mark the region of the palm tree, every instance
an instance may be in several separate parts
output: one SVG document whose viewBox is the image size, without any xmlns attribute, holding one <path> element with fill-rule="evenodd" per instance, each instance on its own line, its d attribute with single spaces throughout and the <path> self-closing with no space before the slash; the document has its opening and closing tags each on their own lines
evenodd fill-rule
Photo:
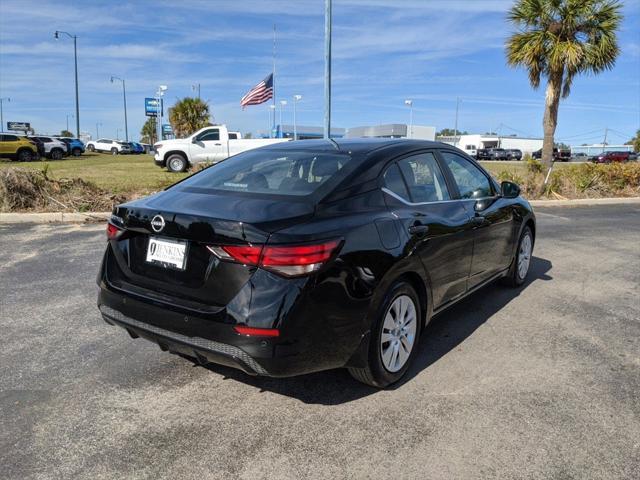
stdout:
<svg viewBox="0 0 640 480">
<path fill-rule="evenodd" d="M 617 0 L 518 0 L 508 13 L 508 19 L 519 29 L 506 42 L 507 61 L 510 66 L 527 68 L 530 83 L 535 90 L 539 87 L 542 76 L 547 82 L 543 124 L 544 134 L 542 160 L 550 169 L 552 162 L 554 141 L 560 97 L 566 98 L 569 94 L 574 77 L 579 74 L 596 74 L 612 68 L 619 53 L 616 33 L 621 21 L 621 3 Z"/>
<path fill-rule="evenodd" d="M 198 98 L 186 97 L 176 103 L 173 107 L 169 109 L 169 119 L 176 137 L 185 137 L 206 126 L 209 125 L 209 107 L 205 102 Z"/>
<path fill-rule="evenodd" d="M 144 124 L 142 128 L 140 133 L 141 137 L 141 143 L 148 143 L 153 145 L 157 140 L 157 132 L 156 121 L 155 117 L 149 117 Z"/>
</svg>

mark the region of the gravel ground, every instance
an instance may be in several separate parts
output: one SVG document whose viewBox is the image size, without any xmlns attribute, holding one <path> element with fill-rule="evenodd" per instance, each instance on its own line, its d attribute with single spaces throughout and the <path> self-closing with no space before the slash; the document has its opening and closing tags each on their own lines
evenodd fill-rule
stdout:
<svg viewBox="0 0 640 480">
<path fill-rule="evenodd" d="M 95 276 L 105 243 L 102 226 L 0 226 L 0 327 L 3 339 L 0 354 L 0 474 L 4 479 L 111 478 L 420 478 L 446 479 L 461 478 L 638 478 L 640 462 L 640 209 L 639 205 L 538 209 L 538 240 L 529 283 L 518 291 L 496 285 L 487 287 L 436 318 L 420 341 L 420 353 L 404 384 L 382 392 L 357 384 L 342 369 L 285 380 L 251 377 L 224 367 L 201 368 L 104 323 L 97 312 Z"/>
</svg>

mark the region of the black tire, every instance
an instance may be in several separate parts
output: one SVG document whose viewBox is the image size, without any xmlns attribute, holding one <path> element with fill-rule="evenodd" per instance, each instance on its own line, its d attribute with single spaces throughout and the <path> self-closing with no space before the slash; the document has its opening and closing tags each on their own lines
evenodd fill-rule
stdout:
<svg viewBox="0 0 640 480">
<path fill-rule="evenodd" d="M 34 157 L 34 154 L 31 150 L 27 149 L 22 149 L 17 152 L 16 159 L 17 161 L 24 162 L 32 161 Z"/>
<path fill-rule="evenodd" d="M 51 150 L 50 154 L 50 158 L 54 160 L 59 160 L 63 158 L 64 154 L 65 153 L 61 150 L 57 148 L 55 148 Z"/>
<path fill-rule="evenodd" d="M 118 149 L 114 147 L 110 149 L 110 151 L 113 156 L 118 155 Z"/>
<path fill-rule="evenodd" d="M 372 320 L 372 326 L 369 345 L 368 358 L 368 365 L 364 368 L 349 368 L 349 373 L 360 382 L 378 388 L 384 388 L 400 380 L 405 374 L 412 362 L 418 349 L 418 343 L 423 323 L 423 314 L 418 295 L 409 283 L 401 280 L 392 284 L 375 316 Z M 410 298 L 414 305 L 416 317 L 415 333 L 412 346 L 407 359 L 400 369 L 396 371 L 390 371 L 385 367 L 382 357 L 383 353 L 382 340 L 383 328 L 387 314 L 396 300 L 405 296 Z"/>
<path fill-rule="evenodd" d="M 186 158 L 180 154 L 172 154 L 167 158 L 166 163 L 166 167 L 168 171 L 176 173 L 185 171 L 188 167 L 188 163 Z"/>
<path fill-rule="evenodd" d="M 78 147 L 76 147 L 72 149 L 72 152 L 71 152 L 74 157 L 78 157 L 81 156 L 82 152 L 82 150 Z"/>
<path fill-rule="evenodd" d="M 510 287 L 520 287 L 526 280 L 526 278 L 530 269 L 530 264 L 532 256 L 534 243 L 534 236 L 529 226 L 526 226 L 523 230 L 520 236 L 515 254 L 510 268 L 507 274 L 503 279 L 504 284 Z M 520 259 L 522 254 L 521 250 L 527 236 L 529 240 L 529 249 L 526 269 L 523 274 L 521 269 L 519 267 Z"/>
<path fill-rule="evenodd" d="M 94 153 L 95 149 L 94 145 L 90 144 L 88 145 L 87 146 L 87 150 Z"/>
</svg>

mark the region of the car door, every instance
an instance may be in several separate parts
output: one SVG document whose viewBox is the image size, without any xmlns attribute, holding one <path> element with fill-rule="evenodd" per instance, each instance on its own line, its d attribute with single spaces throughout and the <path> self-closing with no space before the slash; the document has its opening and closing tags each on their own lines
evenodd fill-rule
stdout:
<svg viewBox="0 0 640 480">
<path fill-rule="evenodd" d="M 411 250 L 415 249 L 430 279 L 433 299 L 434 310 L 466 293 L 468 276 L 471 265 L 473 241 L 473 227 L 470 216 L 463 203 L 455 200 L 438 159 L 433 151 L 424 151 L 400 158 L 389 165 L 383 175 L 383 189 L 388 206 L 399 221 L 407 241 L 407 248 Z"/>
<path fill-rule="evenodd" d="M 451 177 L 462 203 L 471 217 L 474 225 L 473 246 L 473 258 L 469 278 L 469 289 L 474 287 L 509 267 L 513 253 L 513 245 L 515 232 L 514 211 L 511 201 L 500 196 L 496 190 L 494 184 L 489 175 L 471 160 L 450 150 L 441 149 L 439 153 L 447 172 Z"/>
<path fill-rule="evenodd" d="M 215 162 L 223 159 L 222 154 L 223 149 L 222 143 L 220 140 L 220 132 L 218 128 L 211 128 L 200 133 L 194 140 L 191 145 L 190 150 L 192 161 L 199 162 Z"/>
</svg>

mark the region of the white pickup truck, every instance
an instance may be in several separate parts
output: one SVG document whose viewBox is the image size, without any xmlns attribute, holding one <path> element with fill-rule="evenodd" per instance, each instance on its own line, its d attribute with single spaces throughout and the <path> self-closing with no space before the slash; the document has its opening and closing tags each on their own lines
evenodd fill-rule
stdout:
<svg viewBox="0 0 640 480">
<path fill-rule="evenodd" d="M 229 132 L 225 125 L 218 125 L 203 128 L 185 139 L 164 140 L 154 145 L 155 154 L 154 159 L 156 166 L 165 167 L 172 172 L 180 172 L 197 163 L 206 162 L 216 163 L 238 153 L 271 144 L 289 141 L 289 139 L 241 139 L 240 132 Z"/>
</svg>

